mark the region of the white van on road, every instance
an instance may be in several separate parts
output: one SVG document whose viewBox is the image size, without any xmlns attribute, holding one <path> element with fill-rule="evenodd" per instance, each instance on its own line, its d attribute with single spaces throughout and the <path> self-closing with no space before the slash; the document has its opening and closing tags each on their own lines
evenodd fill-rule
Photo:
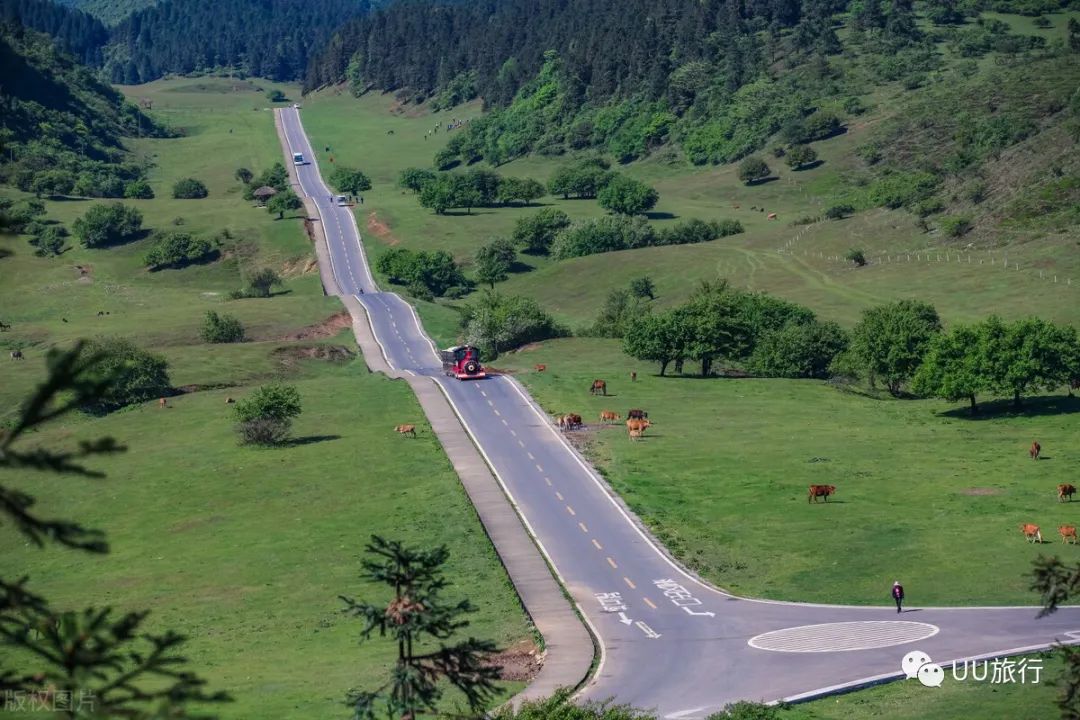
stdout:
<svg viewBox="0 0 1080 720">
<path fill-rule="evenodd" d="M 293 159 L 294 165 L 305 165 L 306 162 L 302 153 L 293 153 Z"/>
</svg>

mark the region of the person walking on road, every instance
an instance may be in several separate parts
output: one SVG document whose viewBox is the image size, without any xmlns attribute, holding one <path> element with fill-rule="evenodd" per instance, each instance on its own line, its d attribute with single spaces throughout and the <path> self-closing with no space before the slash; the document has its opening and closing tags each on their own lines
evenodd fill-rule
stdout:
<svg viewBox="0 0 1080 720">
<path fill-rule="evenodd" d="M 904 590 L 899 581 L 895 581 L 893 585 L 891 593 L 896 605 L 897 613 L 902 613 L 902 603 L 904 599 Z"/>
</svg>

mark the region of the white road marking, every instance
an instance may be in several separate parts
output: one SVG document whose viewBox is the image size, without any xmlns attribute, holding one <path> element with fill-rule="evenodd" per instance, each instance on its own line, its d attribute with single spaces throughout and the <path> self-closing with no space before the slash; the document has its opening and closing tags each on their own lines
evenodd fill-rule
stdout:
<svg viewBox="0 0 1080 720">
<path fill-rule="evenodd" d="M 600 543 L 594 538 L 592 540 L 592 544 L 597 548 L 595 549 L 602 551 L 602 547 Z"/>
<path fill-rule="evenodd" d="M 628 625 L 632 624 L 634 621 L 626 616 L 625 612 L 620 611 L 618 614 L 621 623 Z"/>
<path fill-rule="evenodd" d="M 532 452 L 527 452 L 527 457 L 531 460 L 535 461 L 535 457 L 530 453 Z"/>
<path fill-rule="evenodd" d="M 632 589 L 636 589 L 636 586 L 628 577 L 624 576 L 623 578 L 627 585 Z"/>
<path fill-rule="evenodd" d="M 555 493 L 558 500 L 563 501 L 564 499 L 560 492 L 556 491 Z"/>
<path fill-rule="evenodd" d="M 664 716 L 665 720 L 681 720 L 686 717 L 694 715 L 708 708 L 708 706 L 701 706 L 699 707 L 683 710 L 668 714 Z"/>
<path fill-rule="evenodd" d="M 648 626 L 648 625 L 641 621 L 637 621 L 635 625 L 644 632 L 646 636 L 652 639 L 657 639 L 661 637 L 661 634 L 657 633 Z"/>
</svg>

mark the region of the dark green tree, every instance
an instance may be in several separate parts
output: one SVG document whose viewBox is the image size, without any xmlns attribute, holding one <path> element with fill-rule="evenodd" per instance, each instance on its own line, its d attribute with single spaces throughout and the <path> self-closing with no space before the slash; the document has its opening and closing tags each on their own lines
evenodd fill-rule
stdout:
<svg viewBox="0 0 1080 720">
<path fill-rule="evenodd" d="M 62 226 L 56 225 L 46 225 L 41 227 L 34 233 L 29 242 L 35 249 L 35 255 L 42 257 L 54 257 L 59 255 L 63 252 L 66 242 L 66 232 Z"/>
<path fill-rule="evenodd" d="M 913 377 L 913 390 L 919 394 L 938 397 L 950 402 L 969 400 L 971 414 L 978 412 L 977 395 L 992 389 L 987 363 L 986 326 L 957 325 L 947 332 L 940 333 L 934 336 L 928 347 L 925 358 Z"/>
<path fill-rule="evenodd" d="M 152 269 L 173 268 L 179 268 L 206 259 L 214 253 L 213 245 L 209 240 L 193 236 L 189 233 L 180 231 L 170 231 L 157 234 L 154 243 L 144 258 L 144 263 Z"/>
<path fill-rule="evenodd" d="M 771 171 L 765 161 L 759 157 L 755 156 L 748 156 L 741 161 L 738 168 L 738 176 L 741 181 L 748 185 L 758 182 L 770 176 Z"/>
<path fill-rule="evenodd" d="M 125 338 L 109 337 L 86 342 L 86 352 L 95 358 L 94 370 L 99 376 L 110 380 L 107 391 L 102 391 L 94 403 L 86 405 L 83 409 L 93 413 L 104 413 L 135 403 L 150 401 L 172 393 L 172 385 L 169 380 L 169 363 L 160 355 L 144 350 Z"/>
<path fill-rule="evenodd" d="M 291 212 L 300 209 L 303 205 L 301 199 L 291 190 L 280 191 L 269 199 L 267 206 L 268 213 L 277 214 L 277 220 L 283 219 L 286 212 Z"/>
<path fill-rule="evenodd" d="M 618 174 L 600 190 L 597 197 L 600 206 L 612 212 L 624 215 L 637 215 L 642 214 L 654 208 L 659 199 L 659 195 L 656 190 L 641 182 Z"/>
<path fill-rule="evenodd" d="M 117 244 L 131 240 L 142 230 L 142 214 L 137 210 L 119 203 L 95 204 L 82 216 L 73 222 L 73 233 L 85 248 L 99 248 Z"/>
<path fill-rule="evenodd" d="M 655 284 L 649 276 L 641 276 L 630 281 L 629 289 L 632 295 L 641 298 L 647 298 L 651 300 L 655 298 Z"/>
<path fill-rule="evenodd" d="M 981 326 L 985 345 L 985 367 L 989 386 L 996 392 L 1013 396 L 1014 408 L 1020 408 L 1022 396 L 1033 390 L 1040 389 L 1051 390 L 1070 380 L 1074 369 L 1072 359 L 1078 356 L 1076 330 L 1071 327 L 1059 327 L 1037 318 L 1022 319 L 1008 324 L 996 316 L 991 316 Z"/>
<path fill-rule="evenodd" d="M 155 195 L 152 188 L 145 180 L 139 179 L 125 183 L 123 195 L 127 199 L 153 199 Z"/>
<path fill-rule="evenodd" d="M 287 438 L 290 432 L 292 420 L 302 413 L 300 394 L 294 386 L 281 384 L 271 384 L 259 387 L 252 395 L 237 402 L 235 409 L 235 416 L 238 422 L 237 431 L 242 443 L 247 444 L 269 445 L 278 444 Z"/>
<path fill-rule="evenodd" d="M 516 221 L 512 236 L 513 241 L 526 252 L 532 254 L 548 254 L 557 233 L 570 225 L 570 217 L 564 212 L 555 208 L 544 208 L 533 215 L 522 217 Z"/>
<path fill-rule="evenodd" d="M 332 186 L 337 192 L 353 195 L 357 195 L 363 192 L 370 190 L 372 186 L 369 178 L 360 170 L 337 165 L 330 175 L 330 182 Z"/>
<path fill-rule="evenodd" d="M 883 380 L 891 394 L 899 396 L 903 387 L 912 377 L 925 357 L 931 341 L 941 330 L 941 322 L 933 305 L 912 300 L 902 300 L 866 310 L 852 332 L 851 351 L 854 362 L 867 373 L 872 383 L 875 379 Z"/>
<path fill-rule="evenodd" d="M 367 582 L 382 583 L 393 589 L 389 601 L 369 602 L 341 596 L 347 614 L 362 621 L 361 641 L 367 641 L 376 635 L 393 640 L 398 651 L 390 681 L 372 690 L 352 690 L 347 697 L 356 720 L 374 720 L 378 718 L 415 718 L 424 713 L 434 713 L 443 694 L 442 682 L 446 683 L 461 691 L 472 713 L 480 713 L 496 693 L 499 669 L 488 660 L 497 649 L 493 642 L 474 638 L 453 639 L 470 624 L 465 617 L 475 610 L 469 601 L 447 602 L 442 595 L 447 585 L 442 570 L 450 554 L 445 546 L 424 550 L 408 547 L 400 542 L 373 536 L 365 549 L 371 558 L 362 560 L 361 579 Z"/>
<path fill-rule="evenodd" d="M 194 178 L 184 178 L 174 183 L 172 190 L 172 196 L 176 199 L 201 199 L 208 196 L 208 191 L 205 185 L 200 181 Z"/>
<path fill-rule="evenodd" d="M 673 310 L 664 313 L 650 314 L 639 317 L 630 323 L 626 331 L 623 344 L 624 352 L 637 359 L 659 363 L 659 375 L 664 376 L 668 366 L 672 361 L 679 363 L 689 355 L 689 347 L 692 331 L 690 319 L 686 313 Z"/>
<path fill-rule="evenodd" d="M 477 282 L 489 285 L 492 289 L 496 283 L 507 279 L 516 259 L 516 252 L 512 243 L 504 239 L 495 239 L 487 245 L 481 247 L 475 255 L 476 273 Z"/>
<path fill-rule="evenodd" d="M 238 319 L 230 315 L 224 314 L 219 315 L 216 311 L 207 311 L 201 333 L 203 340 L 208 343 L 233 343 L 242 342 L 245 338 L 245 329 Z"/>
<path fill-rule="evenodd" d="M 233 177 L 244 185 L 250 184 L 254 176 L 253 172 L 249 169 L 245 167 L 240 167 L 235 172 Z"/>
<path fill-rule="evenodd" d="M 425 184 L 436 179 L 436 175 L 433 171 L 425 169 L 412 167 L 404 169 L 400 172 L 398 180 L 398 186 L 411 191 L 415 193 L 419 193 Z"/>
<path fill-rule="evenodd" d="M 808 378 L 827 378 L 830 374 L 830 367 L 834 359 L 847 348 L 848 341 L 847 334 L 835 323 L 814 320 L 808 323 L 790 322 L 779 329 L 767 331 L 757 338 L 751 355 L 748 361 L 748 368 L 755 374 L 768 377 Z"/>
<path fill-rule="evenodd" d="M 282 283 L 282 279 L 278 273 L 271 268 L 266 267 L 255 271 L 248 279 L 248 289 L 247 294 L 249 297 L 262 298 L 269 298 L 271 295 L 271 290 L 274 286 L 278 286 Z"/>
<path fill-rule="evenodd" d="M 794 169 L 798 170 L 817 161 L 817 153 L 811 146 L 801 144 L 790 147 L 785 155 L 785 161 L 788 166 Z"/>
</svg>

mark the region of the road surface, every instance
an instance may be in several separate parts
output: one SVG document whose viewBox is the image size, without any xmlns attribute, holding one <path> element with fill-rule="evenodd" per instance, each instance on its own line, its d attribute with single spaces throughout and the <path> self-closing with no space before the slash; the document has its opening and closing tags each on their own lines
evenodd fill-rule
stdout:
<svg viewBox="0 0 1080 720">
<path fill-rule="evenodd" d="M 733 597 L 707 585 L 681 570 L 640 526 L 516 381 L 506 376 L 463 382 L 444 376 L 434 348 L 412 308 L 396 294 L 379 291 L 371 275 L 351 209 L 336 206 L 314 163 L 296 167 L 301 191 L 313 199 L 324 227 L 333 271 L 340 288 L 364 305 L 385 358 L 396 370 L 430 377 L 439 384 L 603 647 L 598 671 L 581 695 L 588 699 L 614 699 L 655 711 L 671 720 L 701 718 L 738 699 L 772 701 L 895 675 L 906 652 L 920 649 L 941 665 L 957 659 L 1042 647 L 1080 637 L 1080 608 L 1069 608 L 1037 621 L 1035 608 L 920 608 L 897 614 L 895 608 L 832 606 L 770 602 Z M 289 153 L 302 152 L 309 162 L 317 157 L 305 134 L 297 109 L 280 111 Z"/>
</svg>

